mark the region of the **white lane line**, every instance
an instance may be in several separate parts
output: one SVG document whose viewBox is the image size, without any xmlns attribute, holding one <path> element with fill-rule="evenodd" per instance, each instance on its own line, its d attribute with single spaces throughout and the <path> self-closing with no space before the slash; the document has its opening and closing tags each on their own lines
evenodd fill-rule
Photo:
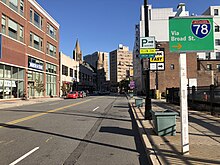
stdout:
<svg viewBox="0 0 220 165">
<path fill-rule="evenodd" d="M 8 165 L 15 165 L 16 164 L 27 157 L 28 156 L 40 148 L 38 147 L 35 148 L 24 155 L 16 160 L 10 164 Z"/>
<path fill-rule="evenodd" d="M 96 111 L 99 107 L 100 106 L 97 107 L 91 111 Z"/>
</svg>

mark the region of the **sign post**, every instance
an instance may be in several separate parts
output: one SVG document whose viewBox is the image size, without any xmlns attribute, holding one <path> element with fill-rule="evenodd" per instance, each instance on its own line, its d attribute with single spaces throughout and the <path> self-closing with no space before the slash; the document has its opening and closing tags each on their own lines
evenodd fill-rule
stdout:
<svg viewBox="0 0 220 165">
<path fill-rule="evenodd" d="M 187 75 L 186 52 L 209 52 L 214 50 L 214 46 L 213 23 L 213 17 L 175 17 L 169 19 L 169 34 L 170 48 L 170 52 L 179 52 L 180 54 L 179 62 L 180 66 L 180 103 L 181 125 L 181 146 L 182 154 L 189 154 L 189 143 L 188 120 L 188 115 L 187 82 Z"/>
</svg>

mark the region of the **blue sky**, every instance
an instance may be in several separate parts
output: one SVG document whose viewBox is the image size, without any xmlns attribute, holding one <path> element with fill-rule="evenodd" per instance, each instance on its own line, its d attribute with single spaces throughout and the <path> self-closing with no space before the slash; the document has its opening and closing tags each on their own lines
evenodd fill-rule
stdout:
<svg viewBox="0 0 220 165">
<path fill-rule="evenodd" d="M 139 22 L 140 12 L 140 7 L 144 2 L 144 0 L 35 0 L 60 24 L 60 49 L 63 53 L 72 57 L 72 52 L 75 46 L 76 39 L 79 39 L 81 49 L 84 55 L 90 54 L 96 51 L 102 51 L 109 52 L 118 48 L 118 44 L 122 44 L 128 46 L 132 51 L 134 43 L 135 34 L 134 26 Z M 148 4 L 150 4 L 155 8 L 174 8 L 175 11 L 178 3 L 182 2 L 186 4 L 186 10 L 199 15 L 205 11 L 209 6 L 220 5 L 220 0 L 148 0 Z"/>
</svg>

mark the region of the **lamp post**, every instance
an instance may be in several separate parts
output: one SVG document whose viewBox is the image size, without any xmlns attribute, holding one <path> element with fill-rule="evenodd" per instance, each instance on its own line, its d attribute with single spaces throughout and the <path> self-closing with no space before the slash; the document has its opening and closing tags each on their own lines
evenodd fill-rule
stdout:
<svg viewBox="0 0 220 165">
<path fill-rule="evenodd" d="M 145 119 L 147 120 L 151 120 L 152 118 L 152 114 L 151 116 L 150 110 L 152 109 L 150 95 L 150 67 L 149 69 L 150 65 L 150 61 L 148 57 L 147 61 L 148 65 L 146 71 L 145 69 L 146 79 L 146 90 L 145 107 Z M 145 27 L 145 37 L 149 37 L 149 30 L 148 13 L 148 1 L 146 0 L 144 0 L 144 9 L 145 17 L 144 15 Z"/>
</svg>

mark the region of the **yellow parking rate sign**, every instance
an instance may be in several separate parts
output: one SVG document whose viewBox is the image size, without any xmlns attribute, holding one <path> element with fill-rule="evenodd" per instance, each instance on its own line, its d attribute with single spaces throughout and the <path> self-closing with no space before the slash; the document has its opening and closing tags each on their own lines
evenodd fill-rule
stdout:
<svg viewBox="0 0 220 165">
<path fill-rule="evenodd" d="M 162 51 L 157 51 L 157 52 L 154 58 L 150 58 L 150 62 L 158 63 L 157 62 L 159 63 L 164 62 L 164 52 Z"/>
</svg>

